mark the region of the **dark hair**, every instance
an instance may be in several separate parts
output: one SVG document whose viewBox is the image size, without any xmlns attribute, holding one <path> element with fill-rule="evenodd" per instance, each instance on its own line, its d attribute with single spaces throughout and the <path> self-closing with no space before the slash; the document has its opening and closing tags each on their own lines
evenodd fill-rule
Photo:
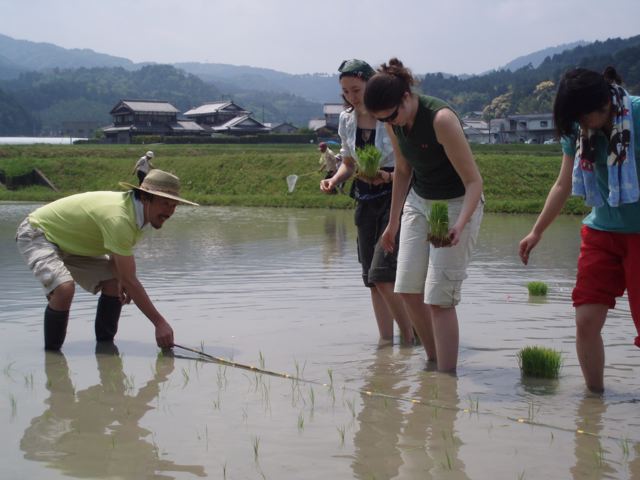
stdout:
<svg viewBox="0 0 640 480">
<path fill-rule="evenodd" d="M 381 65 L 375 75 L 368 80 L 365 91 L 364 100 L 367 110 L 371 112 L 375 112 L 392 108 L 398 106 L 401 102 L 403 95 L 407 92 L 411 93 L 411 88 L 416 82 L 410 70 L 404 66 L 402 62 L 396 58 L 391 58 L 389 62 Z"/>
<path fill-rule="evenodd" d="M 553 109 L 553 114 L 556 130 L 559 136 L 572 134 L 575 122 L 582 116 L 596 111 L 608 105 L 611 99 L 611 92 L 610 87 L 611 83 L 622 83 L 622 79 L 613 67 L 609 66 L 605 70 L 603 74 L 583 68 L 578 68 L 567 71 L 561 79 L 555 99 Z"/>
</svg>

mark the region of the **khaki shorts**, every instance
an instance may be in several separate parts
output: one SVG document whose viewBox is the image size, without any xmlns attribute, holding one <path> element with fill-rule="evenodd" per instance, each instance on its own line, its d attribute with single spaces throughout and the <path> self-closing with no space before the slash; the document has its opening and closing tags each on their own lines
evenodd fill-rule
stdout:
<svg viewBox="0 0 640 480">
<path fill-rule="evenodd" d="M 404 205 L 401 224 L 395 286 L 395 293 L 424 294 L 424 303 L 439 306 L 455 306 L 460 302 L 462 281 L 467 277 L 466 272 L 478 234 L 483 214 L 483 201 L 480 201 L 470 220 L 464 228 L 458 244 L 453 247 L 435 248 L 426 240 L 429 229 L 428 217 L 433 200 L 423 199 L 411 189 Z M 464 197 L 447 200 L 448 205 L 450 224 L 454 223 L 460 212 Z"/>
<path fill-rule="evenodd" d="M 18 250 L 35 276 L 42 285 L 46 296 L 61 284 L 73 280 L 90 293 L 96 294 L 101 288 L 101 282 L 115 278 L 109 264 L 109 257 L 105 255 L 96 257 L 91 257 L 74 255 L 63 252 L 54 244 L 47 240 L 42 230 L 35 228 L 25 218 L 18 228 L 16 238 Z"/>
</svg>

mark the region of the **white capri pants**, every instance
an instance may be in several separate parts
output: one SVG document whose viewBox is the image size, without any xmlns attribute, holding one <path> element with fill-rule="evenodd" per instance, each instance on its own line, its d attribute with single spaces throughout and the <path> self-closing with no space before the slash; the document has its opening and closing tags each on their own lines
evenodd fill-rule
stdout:
<svg viewBox="0 0 640 480">
<path fill-rule="evenodd" d="M 424 294 L 424 303 L 432 305 L 447 307 L 455 306 L 460 302 L 462 281 L 467 277 L 466 271 L 476 242 L 483 214 L 484 200 L 480 201 L 473 214 L 461 233 L 460 240 L 456 246 L 435 248 L 427 240 L 430 226 L 428 221 L 431 205 L 435 201 L 422 198 L 411 189 L 405 201 L 401 223 L 395 286 L 395 293 Z M 458 217 L 463 204 L 464 196 L 448 200 L 449 225 L 453 225 Z"/>
</svg>

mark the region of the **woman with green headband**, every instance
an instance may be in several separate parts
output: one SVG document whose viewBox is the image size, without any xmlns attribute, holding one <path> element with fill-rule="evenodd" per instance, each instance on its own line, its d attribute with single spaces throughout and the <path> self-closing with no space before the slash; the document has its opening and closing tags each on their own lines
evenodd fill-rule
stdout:
<svg viewBox="0 0 640 480">
<path fill-rule="evenodd" d="M 353 180 L 350 194 L 356 201 L 355 222 L 358 232 L 358 257 L 362 267 L 362 276 L 365 286 L 370 289 L 372 304 L 378 327 L 381 340 L 387 341 L 393 339 L 393 320 L 397 322 L 403 343 L 412 345 L 414 340 L 413 330 L 401 298 L 393 293 L 397 258 L 395 253 L 388 254 L 380 246 L 378 240 L 388 222 L 392 187 L 394 164 L 393 147 L 382 123 L 378 122 L 364 107 L 364 93 L 367 80 L 375 73 L 372 67 L 362 60 L 352 59 L 343 62 L 339 67 L 342 96 L 347 108 L 340 116 L 338 133 L 341 139 L 341 149 L 342 163 L 334 176 L 320 182 L 320 187 L 323 192 L 330 193 L 338 186 L 353 176 L 357 170 L 359 150 L 367 146 L 374 146 L 381 153 L 380 168 L 372 178 L 358 176 Z"/>
</svg>

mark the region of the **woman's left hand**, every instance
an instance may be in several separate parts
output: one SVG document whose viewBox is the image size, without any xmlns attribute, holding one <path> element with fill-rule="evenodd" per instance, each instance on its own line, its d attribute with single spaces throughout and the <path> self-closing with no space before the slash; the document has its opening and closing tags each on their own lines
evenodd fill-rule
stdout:
<svg viewBox="0 0 640 480">
<path fill-rule="evenodd" d="M 449 236 L 450 242 L 451 242 L 449 246 L 454 246 L 458 244 L 459 243 L 462 232 L 464 226 L 459 226 L 458 224 L 454 224 L 449 230 Z"/>
</svg>

